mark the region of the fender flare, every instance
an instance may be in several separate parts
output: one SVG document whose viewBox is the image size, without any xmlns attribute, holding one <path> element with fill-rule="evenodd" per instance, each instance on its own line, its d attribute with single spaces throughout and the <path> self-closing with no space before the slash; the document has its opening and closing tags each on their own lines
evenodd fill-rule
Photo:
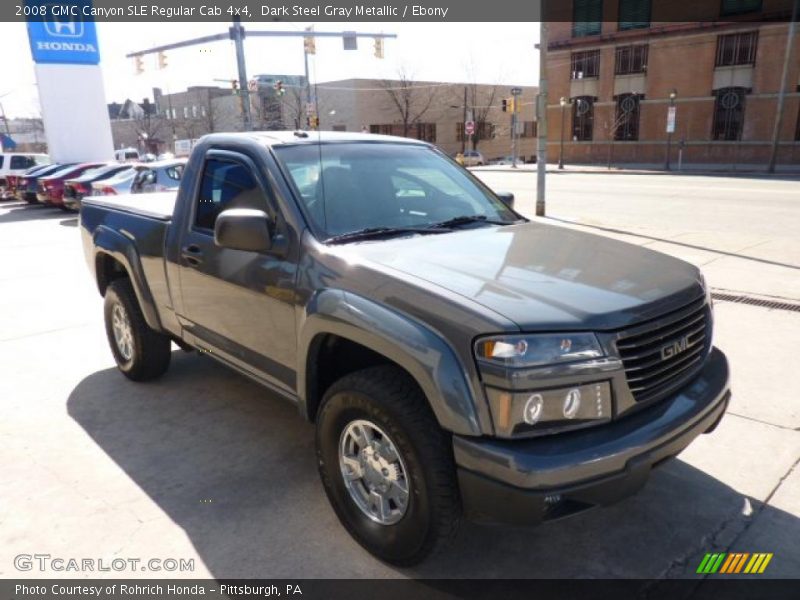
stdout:
<svg viewBox="0 0 800 600">
<path fill-rule="evenodd" d="M 327 334 L 341 337 L 362 345 L 396 363 L 412 376 L 425 394 L 433 412 L 442 428 L 453 433 L 465 435 L 482 435 L 475 398 L 468 383 L 468 378 L 454 350 L 440 335 L 423 324 L 386 306 L 353 293 L 341 290 L 327 289 L 313 296 L 308 304 L 300 329 L 298 349 L 298 394 L 301 413 L 311 420 L 313 407 L 308 402 L 310 363 L 317 355 L 317 341 Z"/>
<path fill-rule="evenodd" d="M 104 292 L 102 275 L 97 272 L 98 262 L 102 255 L 110 256 L 122 265 L 128 274 L 144 317 L 149 327 L 157 331 L 163 331 L 153 297 L 145 278 L 139 254 L 133 241 L 121 233 L 100 224 L 93 233 L 93 242 L 95 250 L 94 258 L 97 284 L 102 296 Z"/>
</svg>

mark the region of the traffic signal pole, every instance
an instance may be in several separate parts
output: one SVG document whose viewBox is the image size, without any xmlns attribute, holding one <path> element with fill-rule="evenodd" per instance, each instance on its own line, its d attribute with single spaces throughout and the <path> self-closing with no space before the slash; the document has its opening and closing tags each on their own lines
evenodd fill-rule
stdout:
<svg viewBox="0 0 800 600">
<path fill-rule="evenodd" d="M 240 101 L 242 105 L 243 125 L 245 131 L 252 131 L 252 121 L 250 97 L 246 68 L 243 42 L 244 36 L 244 30 L 241 25 L 240 18 L 235 16 L 233 25 L 230 29 L 230 37 L 234 42 L 238 72 Z"/>
</svg>

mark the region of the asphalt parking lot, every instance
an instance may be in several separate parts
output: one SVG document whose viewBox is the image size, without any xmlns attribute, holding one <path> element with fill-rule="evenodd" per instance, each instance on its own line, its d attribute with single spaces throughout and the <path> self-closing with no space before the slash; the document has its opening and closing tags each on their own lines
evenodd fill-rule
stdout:
<svg viewBox="0 0 800 600">
<path fill-rule="evenodd" d="M 728 414 L 714 433 L 697 439 L 680 457 L 659 469 L 641 493 L 619 504 L 532 529 L 491 528 L 465 524 L 452 548 L 414 569 L 395 569 L 372 558 L 346 534 L 329 506 L 316 473 L 312 429 L 289 404 L 206 357 L 175 350 L 171 370 L 157 382 L 135 385 L 116 372 L 102 326 L 102 302 L 84 264 L 76 216 L 55 209 L 0 202 L 0 395 L 2 399 L 0 480 L 4 489 L 0 503 L 0 577 L 88 576 L 81 573 L 18 573 L 13 557 L 21 553 L 45 553 L 62 557 L 195 559 L 195 570 L 170 576 L 227 578 L 248 577 L 451 577 L 692 577 L 705 552 L 774 552 L 766 576 L 800 578 L 800 409 L 792 376 L 799 368 L 800 312 L 719 301 L 716 305 L 716 343 L 728 353 L 732 365 L 734 393 Z M 797 238 L 800 222 L 800 195 L 797 181 L 641 176 L 563 174 L 552 178 L 549 205 L 552 222 L 646 244 L 706 266 L 710 283 L 717 289 L 800 304 L 800 255 Z M 517 174 L 488 173 L 482 176 L 494 187 L 515 190 L 521 211 L 531 213 L 531 186 Z M 759 190 L 757 206 L 740 198 L 751 188 Z M 110 576 L 150 576 L 154 573 L 122 572 Z"/>
</svg>

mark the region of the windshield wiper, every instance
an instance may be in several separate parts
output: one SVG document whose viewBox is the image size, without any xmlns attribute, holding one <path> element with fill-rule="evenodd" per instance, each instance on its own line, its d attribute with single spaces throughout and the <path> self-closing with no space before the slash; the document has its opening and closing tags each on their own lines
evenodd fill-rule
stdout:
<svg viewBox="0 0 800 600">
<path fill-rule="evenodd" d="M 371 227 L 349 232 L 331 237 L 325 240 L 325 243 L 332 244 L 344 243 L 354 241 L 379 238 L 410 233 L 428 234 L 445 233 L 449 230 L 436 226 L 430 227 Z"/>
<path fill-rule="evenodd" d="M 518 221 L 504 221 L 488 219 L 485 215 L 463 215 L 441 222 L 433 224 L 429 227 L 434 228 L 454 228 L 463 225 L 477 222 L 498 225 L 508 225 Z"/>
</svg>

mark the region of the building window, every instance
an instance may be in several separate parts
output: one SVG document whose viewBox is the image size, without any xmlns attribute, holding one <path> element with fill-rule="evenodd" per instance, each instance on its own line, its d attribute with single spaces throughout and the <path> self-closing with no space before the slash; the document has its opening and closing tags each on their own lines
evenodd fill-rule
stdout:
<svg viewBox="0 0 800 600">
<path fill-rule="evenodd" d="M 754 65 L 755 63 L 758 38 L 758 31 L 717 36 L 717 45 L 715 67 L 720 67 L 738 65 Z"/>
<path fill-rule="evenodd" d="M 583 37 L 593 35 L 597 35 L 601 33 L 602 14 L 602 0 L 573 0 L 573 14 L 572 33 L 573 37 Z"/>
<path fill-rule="evenodd" d="M 436 140 L 436 124 L 432 123 L 418 123 L 416 126 L 416 139 L 428 142 L 434 143 Z"/>
<path fill-rule="evenodd" d="M 571 54 L 571 79 L 576 80 L 576 79 L 595 78 L 599 76 L 600 50 L 594 50 L 575 52 Z"/>
<path fill-rule="evenodd" d="M 721 16 L 728 16 L 760 11 L 762 7 L 762 0 L 722 0 L 721 12 Z"/>
<path fill-rule="evenodd" d="M 635 141 L 639 139 L 640 104 L 641 96 L 637 94 L 622 94 L 617 96 L 615 125 L 614 134 L 614 139 L 618 141 Z"/>
<path fill-rule="evenodd" d="M 616 48 L 615 57 L 615 75 L 625 75 L 630 74 L 645 73 L 647 69 L 648 53 L 648 45 L 631 45 Z"/>
<path fill-rule="evenodd" d="M 196 105 L 193 105 L 191 108 L 192 117 L 195 118 L 197 118 L 197 114 L 198 114 Z"/>
<path fill-rule="evenodd" d="M 406 137 L 432 142 L 436 142 L 436 128 L 435 124 L 429 123 L 414 123 L 408 125 L 408 134 Z M 369 126 L 370 133 L 384 135 L 388 135 L 404 137 L 404 129 L 403 124 L 399 123 L 393 124 L 373 124 Z"/>
<path fill-rule="evenodd" d="M 644 28 L 650 27 L 651 11 L 651 0 L 619 0 L 618 28 L 620 31 Z"/>
<path fill-rule="evenodd" d="M 189 117 L 189 108 L 188 106 L 184 106 L 183 109 L 183 113 L 184 119 L 188 119 Z"/>
<path fill-rule="evenodd" d="M 474 134 L 478 140 L 484 140 L 493 139 L 495 136 L 495 125 L 488 122 L 482 121 L 476 123 L 476 133 Z M 456 135 L 457 142 L 464 141 L 465 137 L 468 141 L 472 136 L 466 136 L 464 130 L 464 122 L 459 122 L 455 124 L 457 128 Z"/>
<path fill-rule="evenodd" d="M 573 141 L 591 141 L 593 138 L 594 97 L 589 96 L 582 96 L 573 99 L 572 105 Z"/>
<path fill-rule="evenodd" d="M 741 139 L 744 120 L 746 88 L 738 87 L 722 88 L 715 91 L 714 115 L 712 136 L 713 140 L 736 141 Z"/>
<path fill-rule="evenodd" d="M 201 110 L 202 117 L 206 117 L 207 115 L 206 111 L 206 107 L 202 105 Z"/>
<path fill-rule="evenodd" d="M 520 137 L 527 138 L 533 138 L 537 137 L 537 121 L 523 121 L 523 129 Z"/>
</svg>

